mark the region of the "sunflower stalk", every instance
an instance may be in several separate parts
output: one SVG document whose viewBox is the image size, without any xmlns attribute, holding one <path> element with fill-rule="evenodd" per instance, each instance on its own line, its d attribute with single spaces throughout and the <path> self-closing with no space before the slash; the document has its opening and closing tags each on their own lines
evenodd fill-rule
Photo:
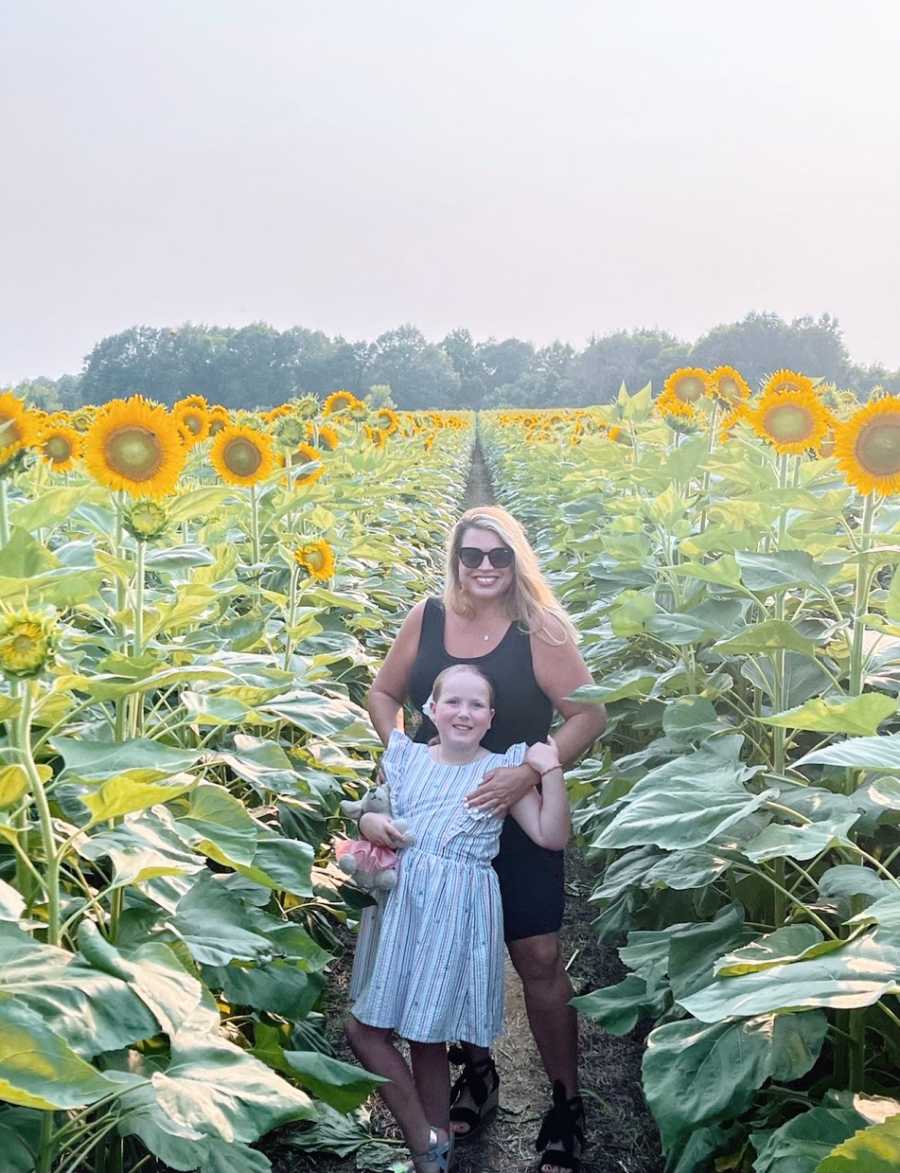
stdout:
<svg viewBox="0 0 900 1173">
<path fill-rule="evenodd" d="M 786 905 L 783 893 L 785 881 L 785 867 L 783 857 L 774 860 L 774 878 L 777 884 L 773 892 L 773 919 L 776 929 L 783 926 L 786 913 Z M 773 659 L 774 681 L 774 708 L 777 713 L 783 712 L 786 706 L 786 651 L 780 647 Z M 786 762 L 785 747 L 786 729 L 777 726 L 772 729 L 772 765 L 776 774 L 784 775 Z M 778 487 L 783 490 L 788 486 L 790 457 L 785 453 L 778 456 Z M 783 503 L 779 516 L 776 552 L 781 550 L 786 532 L 786 507 Z M 775 601 L 775 619 L 783 622 L 785 611 L 785 591 L 778 591 Z"/>
<path fill-rule="evenodd" d="M 293 644 L 292 633 L 296 620 L 296 613 L 298 598 L 298 589 L 300 566 L 295 562 L 291 568 L 287 622 L 284 656 L 282 667 L 286 672 L 289 668 Z"/>
<path fill-rule="evenodd" d="M 49 805 L 44 786 L 34 760 L 31 738 L 31 728 L 34 709 L 35 692 L 38 686 L 36 680 L 28 680 L 23 690 L 22 703 L 15 735 L 15 747 L 20 754 L 38 816 L 44 859 L 44 879 L 47 895 L 47 939 L 49 944 L 58 945 L 60 940 L 60 860 L 57 853 Z"/>
<path fill-rule="evenodd" d="M 146 542 L 138 539 L 135 560 L 135 582 L 133 632 L 133 656 L 137 659 L 143 653 L 144 639 L 144 603 Z M 141 736 L 143 723 L 143 713 L 144 701 L 143 694 L 138 693 L 132 697 L 133 705 L 132 722 L 133 736 Z"/>
<path fill-rule="evenodd" d="M 8 501 L 7 481 L 5 477 L 0 476 L 0 546 L 8 545 L 10 534 L 9 508 Z"/>
</svg>

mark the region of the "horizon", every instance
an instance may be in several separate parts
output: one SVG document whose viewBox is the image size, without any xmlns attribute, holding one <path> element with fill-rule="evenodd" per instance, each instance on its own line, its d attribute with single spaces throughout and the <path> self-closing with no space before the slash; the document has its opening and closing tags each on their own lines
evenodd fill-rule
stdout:
<svg viewBox="0 0 900 1173">
<path fill-rule="evenodd" d="M 662 0 L 642 0 L 626 9 L 612 2 L 510 0 L 423 7 L 409 0 L 374 6 L 350 0 L 338 10 L 261 0 L 251 9 L 237 0 L 161 0 L 149 9 L 137 0 L 39 0 L 0 11 L 6 55 L 0 90 L 8 181 L 0 192 L 6 279 L 0 298 L 0 383 L 78 373 L 94 343 L 137 324 L 209 323 L 237 328 L 257 321 L 367 340 L 407 322 L 435 342 L 460 325 L 477 339 L 517 337 L 541 346 L 557 339 L 581 348 L 591 335 L 654 327 L 690 343 L 715 325 L 739 321 L 756 306 L 790 320 L 831 312 L 855 364 L 900 368 L 897 291 L 900 121 L 892 78 L 900 10 L 865 0 L 850 8 L 835 0 L 762 1 L 751 11 L 725 11 L 712 0 L 691 0 L 674 10 Z"/>
</svg>

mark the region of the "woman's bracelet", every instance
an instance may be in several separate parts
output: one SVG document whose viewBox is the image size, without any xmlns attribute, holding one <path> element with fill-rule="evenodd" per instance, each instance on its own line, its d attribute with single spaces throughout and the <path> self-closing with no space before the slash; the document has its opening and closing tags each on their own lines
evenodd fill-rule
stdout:
<svg viewBox="0 0 900 1173">
<path fill-rule="evenodd" d="M 558 764 L 545 770 L 540 773 L 541 780 L 548 774 L 557 770 L 562 770 L 561 764 Z"/>
</svg>

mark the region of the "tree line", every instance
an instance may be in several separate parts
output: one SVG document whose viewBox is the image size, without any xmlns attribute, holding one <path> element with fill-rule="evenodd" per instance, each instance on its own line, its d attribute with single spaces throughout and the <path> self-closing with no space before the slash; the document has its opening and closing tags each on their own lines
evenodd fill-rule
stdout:
<svg viewBox="0 0 900 1173">
<path fill-rule="evenodd" d="M 852 363 L 836 317 L 798 317 L 789 322 L 770 312 L 752 312 L 739 322 L 716 326 L 690 344 L 661 329 L 620 330 L 591 338 L 581 350 L 559 340 L 540 348 L 517 338 L 474 340 L 468 329 L 455 329 L 439 342 L 428 341 L 417 327 L 408 324 L 381 334 L 373 341 L 354 341 L 297 326 L 283 331 L 261 322 L 234 328 L 187 324 L 175 327 L 136 326 L 100 340 L 88 354 L 80 374 L 28 380 L 15 389 L 46 410 L 104 403 L 115 397 L 139 393 L 167 404 L 194 392 L 230 408 L 269 407 L 306 392 L 322 396 L 342 387 L 362 396 L 373 386 L 388 387 L 395 406 L 405 409 L 582 406 L 611 402 L 623 381 L 633 391 L 651 382 L 657 391 L 669 373 L 680 366 L 736 366 L 753 388 L 776 369 L 795 369 L 866 396 L 876 386 L 900 393 L 900 371 Z"/>
</svg>

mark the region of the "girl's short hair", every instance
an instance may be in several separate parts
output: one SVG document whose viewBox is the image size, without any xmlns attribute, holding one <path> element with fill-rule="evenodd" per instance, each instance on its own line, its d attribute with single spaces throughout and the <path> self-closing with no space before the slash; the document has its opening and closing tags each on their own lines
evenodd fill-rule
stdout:
<svg viewBox="0 0 900 1173">
<path fill-rule="evenodd" d="M 578 642 L 577 632 L 543 575 L 534 552 L 520 523 L 504 509 L 496 506 L 479 506 L 468 510 L 460 517 L 449 536 L 446 554 L 444 604 L 458 614 L 467 616 L 473 613 L 472 604 L 461 584 L 459 569 L 459 553 L 466 529 L 475 528 L 490 531 L 515 553 L 512 568 L 512 584 L 505 601 L 508 617 L 524 630 L 556 645 Z"/>
<path fill-rule="evenodd" d="M 439 699 L 444 684 L 449 676 L 457 673 L 465 672 L 480 678 L 487 684 L 491 709 L 495 707 L 495 689 L 492 679 L 475 665 L 465 664 L 452 664 L 440 672 L 435 678 L 431 691 L 431 696 L 434 701 Z"/>
</svg>

